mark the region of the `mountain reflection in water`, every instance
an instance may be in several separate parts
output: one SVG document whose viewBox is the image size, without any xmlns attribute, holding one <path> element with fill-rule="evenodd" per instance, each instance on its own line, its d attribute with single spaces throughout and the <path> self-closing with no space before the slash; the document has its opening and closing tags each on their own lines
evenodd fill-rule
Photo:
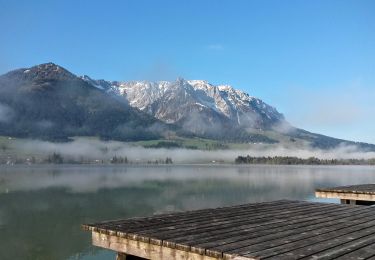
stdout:
<svg viewBox="0 0 375 260">
<path fill-rule="evenodd" d="M 92 247 L 89 232 L 81 231 L 80 224 L 89 222 L 149 215 L 171 211 L 180 211 L 212 207 L 227 206 L 244 203 L 283 199 L 314 200 L 314 189 L 320 187 L 375 182 L 375 168 L 362 166 L 239 166 L 224 165 L 206 166 L 201 165 L 189 166 L 72 166 L 28 166 L 0 167 L 0 259 L 114 259 L 114 253 Z"/>
</svg>

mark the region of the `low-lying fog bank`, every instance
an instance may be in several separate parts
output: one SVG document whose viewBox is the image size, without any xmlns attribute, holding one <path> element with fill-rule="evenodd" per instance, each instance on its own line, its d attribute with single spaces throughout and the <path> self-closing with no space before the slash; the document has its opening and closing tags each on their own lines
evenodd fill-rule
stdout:
<svg viewBox="0 0 375 260">
<path fill-rule="evenodd" d="M 201 150 L 193 150 L 178 148 L 171 149 L 161 148 L 146 148 L 116 141 L 103 141 L 95 139 L 77 138 L 74 141 L 66 143 L 55 143 L 46 141 L 17 139 L 13 141 L 7 150 L 1 150 L 2 157 L 8 157 L 11 151 L 21 158 L 26 156 L 47 157 L 55 153 L 60 155 L 64 158 L 75 160 L 88 160 L 95 161 L 110 160 L 114 157 L 125 158 L 130 162 L 137 163 L 142 163 L 153 162 L 157 160 L 163 161 L 167 158 L 171 158 L 174 163 L 209 163 L 214 162 L 233 163 L 236 157 L 240 155 L 248 155 L 256 157 L 269 156 L 293 156 L 301 158 L 315 157 L 321 159 L 366 159 L 375 158 L 375 152 L 362 151 L 355 146 L 340 146 L 335 149 L 327 150 L 315 149 L 308 146 L 300 148 L 292 148 L 279 145 L 267 145 L 259 144 L 251 146 L 251 149 L 233 150 L 215 150 L 211 151 Z"/>
</svg>

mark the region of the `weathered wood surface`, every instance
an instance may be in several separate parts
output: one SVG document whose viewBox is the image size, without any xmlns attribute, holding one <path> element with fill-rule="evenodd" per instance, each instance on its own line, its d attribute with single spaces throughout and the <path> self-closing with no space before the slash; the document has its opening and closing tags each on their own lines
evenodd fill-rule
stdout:
<svg viewBox="0 0 375 260">
<path fill-rule="evenodd" d="M 375 256 L 375 207 L 364 207 L 296 201 L 283 201 L 241 205 L 237 206 L 160 215 L 144 218 L 137 218 L 82 225 L 86 229 L 92 231 L 94 245 L 149 259 L 189 259 L 193 260 L 234 259 L 323 259 L 366 259 Z"/>
<path fill-rule="evenodd" d="M 315 193 L 316 197 L 323 198 L 337 198 L 342 200 L 363 201 L 375 201 L 375 184 L 362 184 L 362 185 L 340 186 L 341 187 L 324 188 L 316 189 Z"/>
<path fill-rule="evenodd" d="M 336 192 L 351 193 L 370 194 L 371 194 L 375 195 L 375 184 L 360 184 L 360 185 L 340 186 L 339 187 L 323 188 L 316 189 L 316 191 Z"/>
</svg>

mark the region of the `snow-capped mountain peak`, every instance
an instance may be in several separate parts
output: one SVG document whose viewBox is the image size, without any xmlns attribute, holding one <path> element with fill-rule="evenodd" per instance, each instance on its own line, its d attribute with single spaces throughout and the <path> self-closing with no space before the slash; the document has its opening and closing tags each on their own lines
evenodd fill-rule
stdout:
<svg viewBox="0 0 375 260">
<path fill-rule="evenodd" d="M 94 87 L 116 95 L 121 96 L 127 100 L 131 106 L 135 107 L 165 122 L 181 124 L 191 127 L 204 124 L 207 128 L 224 124 L 236 127 L 247 127 L 260 129 L 264 129 L 284 120 L 283 115 L 279 113 L 276 109 L 268 105 L 261 100 L 251 96 L 243 91 L 236 89 L 229 85 L 220 85 L 216 86 L 204 80 L 185 80 L 180 78 L 173 82 L 165 81 L 152 82 L 150 81 L 138 81 L 122 82 L 98 80 L 94 80 L 87 76 L 80 77 Z M 190 122 L 194 119 L 194 123 Z"/>
</svg>

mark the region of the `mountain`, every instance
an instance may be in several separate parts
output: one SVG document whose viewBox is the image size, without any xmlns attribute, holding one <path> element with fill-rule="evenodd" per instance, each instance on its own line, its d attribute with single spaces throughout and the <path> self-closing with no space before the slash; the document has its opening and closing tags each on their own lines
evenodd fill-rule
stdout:
<svg viewBox="0 0 375 260">
<path fill-rule="evenodd" d="M 221 124 L 230 124 L 230 126 L 260 129 L 266 129 L 284 121 L 284 116 L 278 112 L 275 108 L 265 103 L 261 100 L 228 85 L 223 85 L 215 86 L 203 80 L 189 80 L 179 79 L 174 82 L 163 81 L 157 82 L 138 81 L 128 82 L 110 82 L 102 80 L 94 80 L 85 75 L 82 79 L 95 86 L 108 92 L 123 96 L 127 100 L 131 106 L 135 107 L 167 123 L 179 124 L 197 120 L 197 115 L 199 115 L 199 121 L 209 126 L 206 130 Z M 194 133 L 194 126 L 191 126 Z"/>
<path fill-rule="evenodd" d="M 87 76 L 83 76 L 82 79 L 94 86 L 106 92 L 117 96 L 121 96 L 132 106 L 168 124 L 175 124 L 192 133 L 203 137 L 214 138 L 227 138 L 235 140 L 275 142 L 264 136 L 257 134 L 250 134 L 244 130 L 248 128 L 255 129 L 269 129 L 285 121 L 284 116 L 271 106 L 259 99 L 251 96 L 244 92 L 227 85 L 214 86 L 206 81 L 198 80 L 189 80 L 179 79 L 174 82 L 163 81 L 157 82 L 138 81 L 126 82 L 94 80 Z"/>
<path fill-rule="evenodd" d="M 47 63 L 25 69 L 18 69 L 0 76 L 0 135 L 5 135 L 25 137 L 45 138 L 55 140 L 65 140 L 71 136 L 97 136 L 104 138 L 123 140 L 134 140 L 156 138 L 160 137 L 160 129 L 168 129 L 167 125 L 129 105 L 124 99 L 116 98 L 100 90 L 58 65 L 51 63 Z"/>
<path fill-rule="evenodd" d="M 173 82 L 164 81 L 156 82 L 143 81 L 121 82 L 117 81 L 95 80 L 87 76 L 79 77 L 60 66 L 52 63 L 47 63 L 28 68 L 18 69 L 0 76 L 0 135 L 37 138 L 53 140 L 66 140 L 70 137 L 79 136 L 96 136 L 104 139 L 125 140 L 139 140 L 156 139 L 164 137 L 200 137 L 228 142 L 257 143 L 278 143 L 298 145 L 308 145 L 324 149 L 336 147 L 341 144 L 358 146 L 367 150 L 375 151 L 375 145 L 347 141 L 309 132 L 289 125 L 283 115 L 260 99 L 227 85 L 214 85 L 202 80 L 190 80 L 178 79 Z"/>
<path fill-rule="evenodd" d="M 261 100 L 231 86 L 227 85 L 220 85 L 216 86 L 203 80 L 189 80 L 179 79 L 174 82 L 162 81 L 157 82 L 143 81 L 120 82 L 116 81 L 95 80 L 87 76 L 80 77 L 93 86 L 114 96 L 122 97 L 132 106 L 168 124 L 176 124 L 196 135 L 209 138 L 248 142 L 276 143 L 281 139 L 293 142 L 299 141 L 307 143 L 313 147 L 325 149 L 336 147 L 343 144 L 348 145 L 354 145 L 367 150 L 375 150 L 375 145 L 344 140 L 313 133 L 291 126 L 286 120 L 283 115 L 274 108 Z"/>
</svg>

